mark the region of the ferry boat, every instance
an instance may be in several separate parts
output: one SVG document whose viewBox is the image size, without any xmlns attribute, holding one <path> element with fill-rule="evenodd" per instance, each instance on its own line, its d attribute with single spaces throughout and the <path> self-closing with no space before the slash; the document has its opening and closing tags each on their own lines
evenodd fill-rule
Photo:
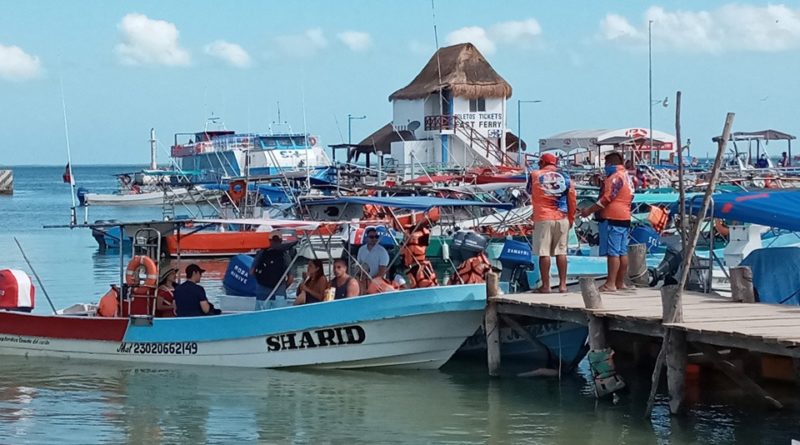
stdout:
<svg viewBox="0 0 800 445">
<path fill-rule="evenodd" d="M 182 170 L 199 172 L 195 180 L 201 182 L 217 182 L 223 179 L 233 177 L 274 175 L 286 171 L 307 170 L 312 177 L 326 172 L 331 163 L 319 142 L 317 137 L 306 133 L 285 132 L 279 133 L 271 132 L 263 134 L 255 133 L 237 133 L 228 129 L 214 130 L 206 130 L 194 133 L 176 133 L 170 154 Z"/>
</svg>

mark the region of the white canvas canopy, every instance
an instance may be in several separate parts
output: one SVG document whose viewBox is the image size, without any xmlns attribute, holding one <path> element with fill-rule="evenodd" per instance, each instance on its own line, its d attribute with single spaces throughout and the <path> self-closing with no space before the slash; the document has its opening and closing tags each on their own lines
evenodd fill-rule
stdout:
<svg viewBox="0 0 800 445">
<path fill-rule="evenodd" d="M 638 128 L 622 128 L 614 130 L 604 129 L 573 130 L 560 133 L 539 141 L 539 151 L 544 152 L 554 150 L 561 150 L 568 153 L 580 148 L 587 149 L 591 152 L 600 152 L 611 151 L 616 147 L 629 145 L 638 149 L 644 148 L 645 151 L 649 151 L 649 145 L 650 135 L 648 129 Z M 653 146 L 659 151 L 673 151 L 675 147 L 675 136 L 661 131 L 653 130 Z"/>
</svg>

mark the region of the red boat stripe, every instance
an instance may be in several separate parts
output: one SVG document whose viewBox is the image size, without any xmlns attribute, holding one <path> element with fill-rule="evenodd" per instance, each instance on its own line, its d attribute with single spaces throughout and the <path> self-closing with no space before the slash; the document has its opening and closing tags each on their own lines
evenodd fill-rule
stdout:
<svg viewBox="0 0 800 445">
<path fill-rule="evenodd" d="M 63 316 L 44 316 L 13 312 L 6 312 L 0 311 L 0 334 L 67 339 L 116 341 L 122 341 L 128 325 L 128 318 L 110 318 Z"/>
</svg>

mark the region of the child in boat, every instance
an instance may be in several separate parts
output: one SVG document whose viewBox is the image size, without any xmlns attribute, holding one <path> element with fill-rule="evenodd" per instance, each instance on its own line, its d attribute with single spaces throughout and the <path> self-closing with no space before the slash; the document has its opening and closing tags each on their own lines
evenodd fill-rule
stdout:
<svg viewBox="0 0 800 445">
<path fill-rule="evenodd" d="M 329 283 L 323 272 L 323 264 L 321 260 L 316 259 L 309 262 L 307 272 L 303 273 L 303 280 L 297 289 L 297 296 L 294 303 L 296 305 L 315 303 L 323 301 L 325 290 L 329 287 Z"/>
</svg>

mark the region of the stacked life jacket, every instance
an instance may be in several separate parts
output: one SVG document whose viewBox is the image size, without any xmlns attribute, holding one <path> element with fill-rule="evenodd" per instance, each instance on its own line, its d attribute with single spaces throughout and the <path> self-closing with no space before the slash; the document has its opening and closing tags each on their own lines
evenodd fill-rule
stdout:
<svg viewBox="0 0 800 445">
<path fill-rule="evenodd" d="M 410 267 L 407 273 L 411 288 L 426 288 L 436 286 L 438 286 L 437 277 L 432 265 L 429 260 L 424 260 Z"/>
<path fill-rule="evenodd" d="M 409 236 L 408 242 L 404 245 L 401 251 L 403 259 L 404 266 L 409 267 L 426 261 L 426 250 L 430 241 L 430 230 L 426 227 L 413 231 Z"/>
<path fill-rule="evenodd" d="M 448 285 L 485 283 L 485 274 L 491 270 L 491 266 L 488 258 L 483 251 L 476 255 L 462 262 L 458 267 L 455 274 L 451 276 L 448 282 Z"/>
</svg>

